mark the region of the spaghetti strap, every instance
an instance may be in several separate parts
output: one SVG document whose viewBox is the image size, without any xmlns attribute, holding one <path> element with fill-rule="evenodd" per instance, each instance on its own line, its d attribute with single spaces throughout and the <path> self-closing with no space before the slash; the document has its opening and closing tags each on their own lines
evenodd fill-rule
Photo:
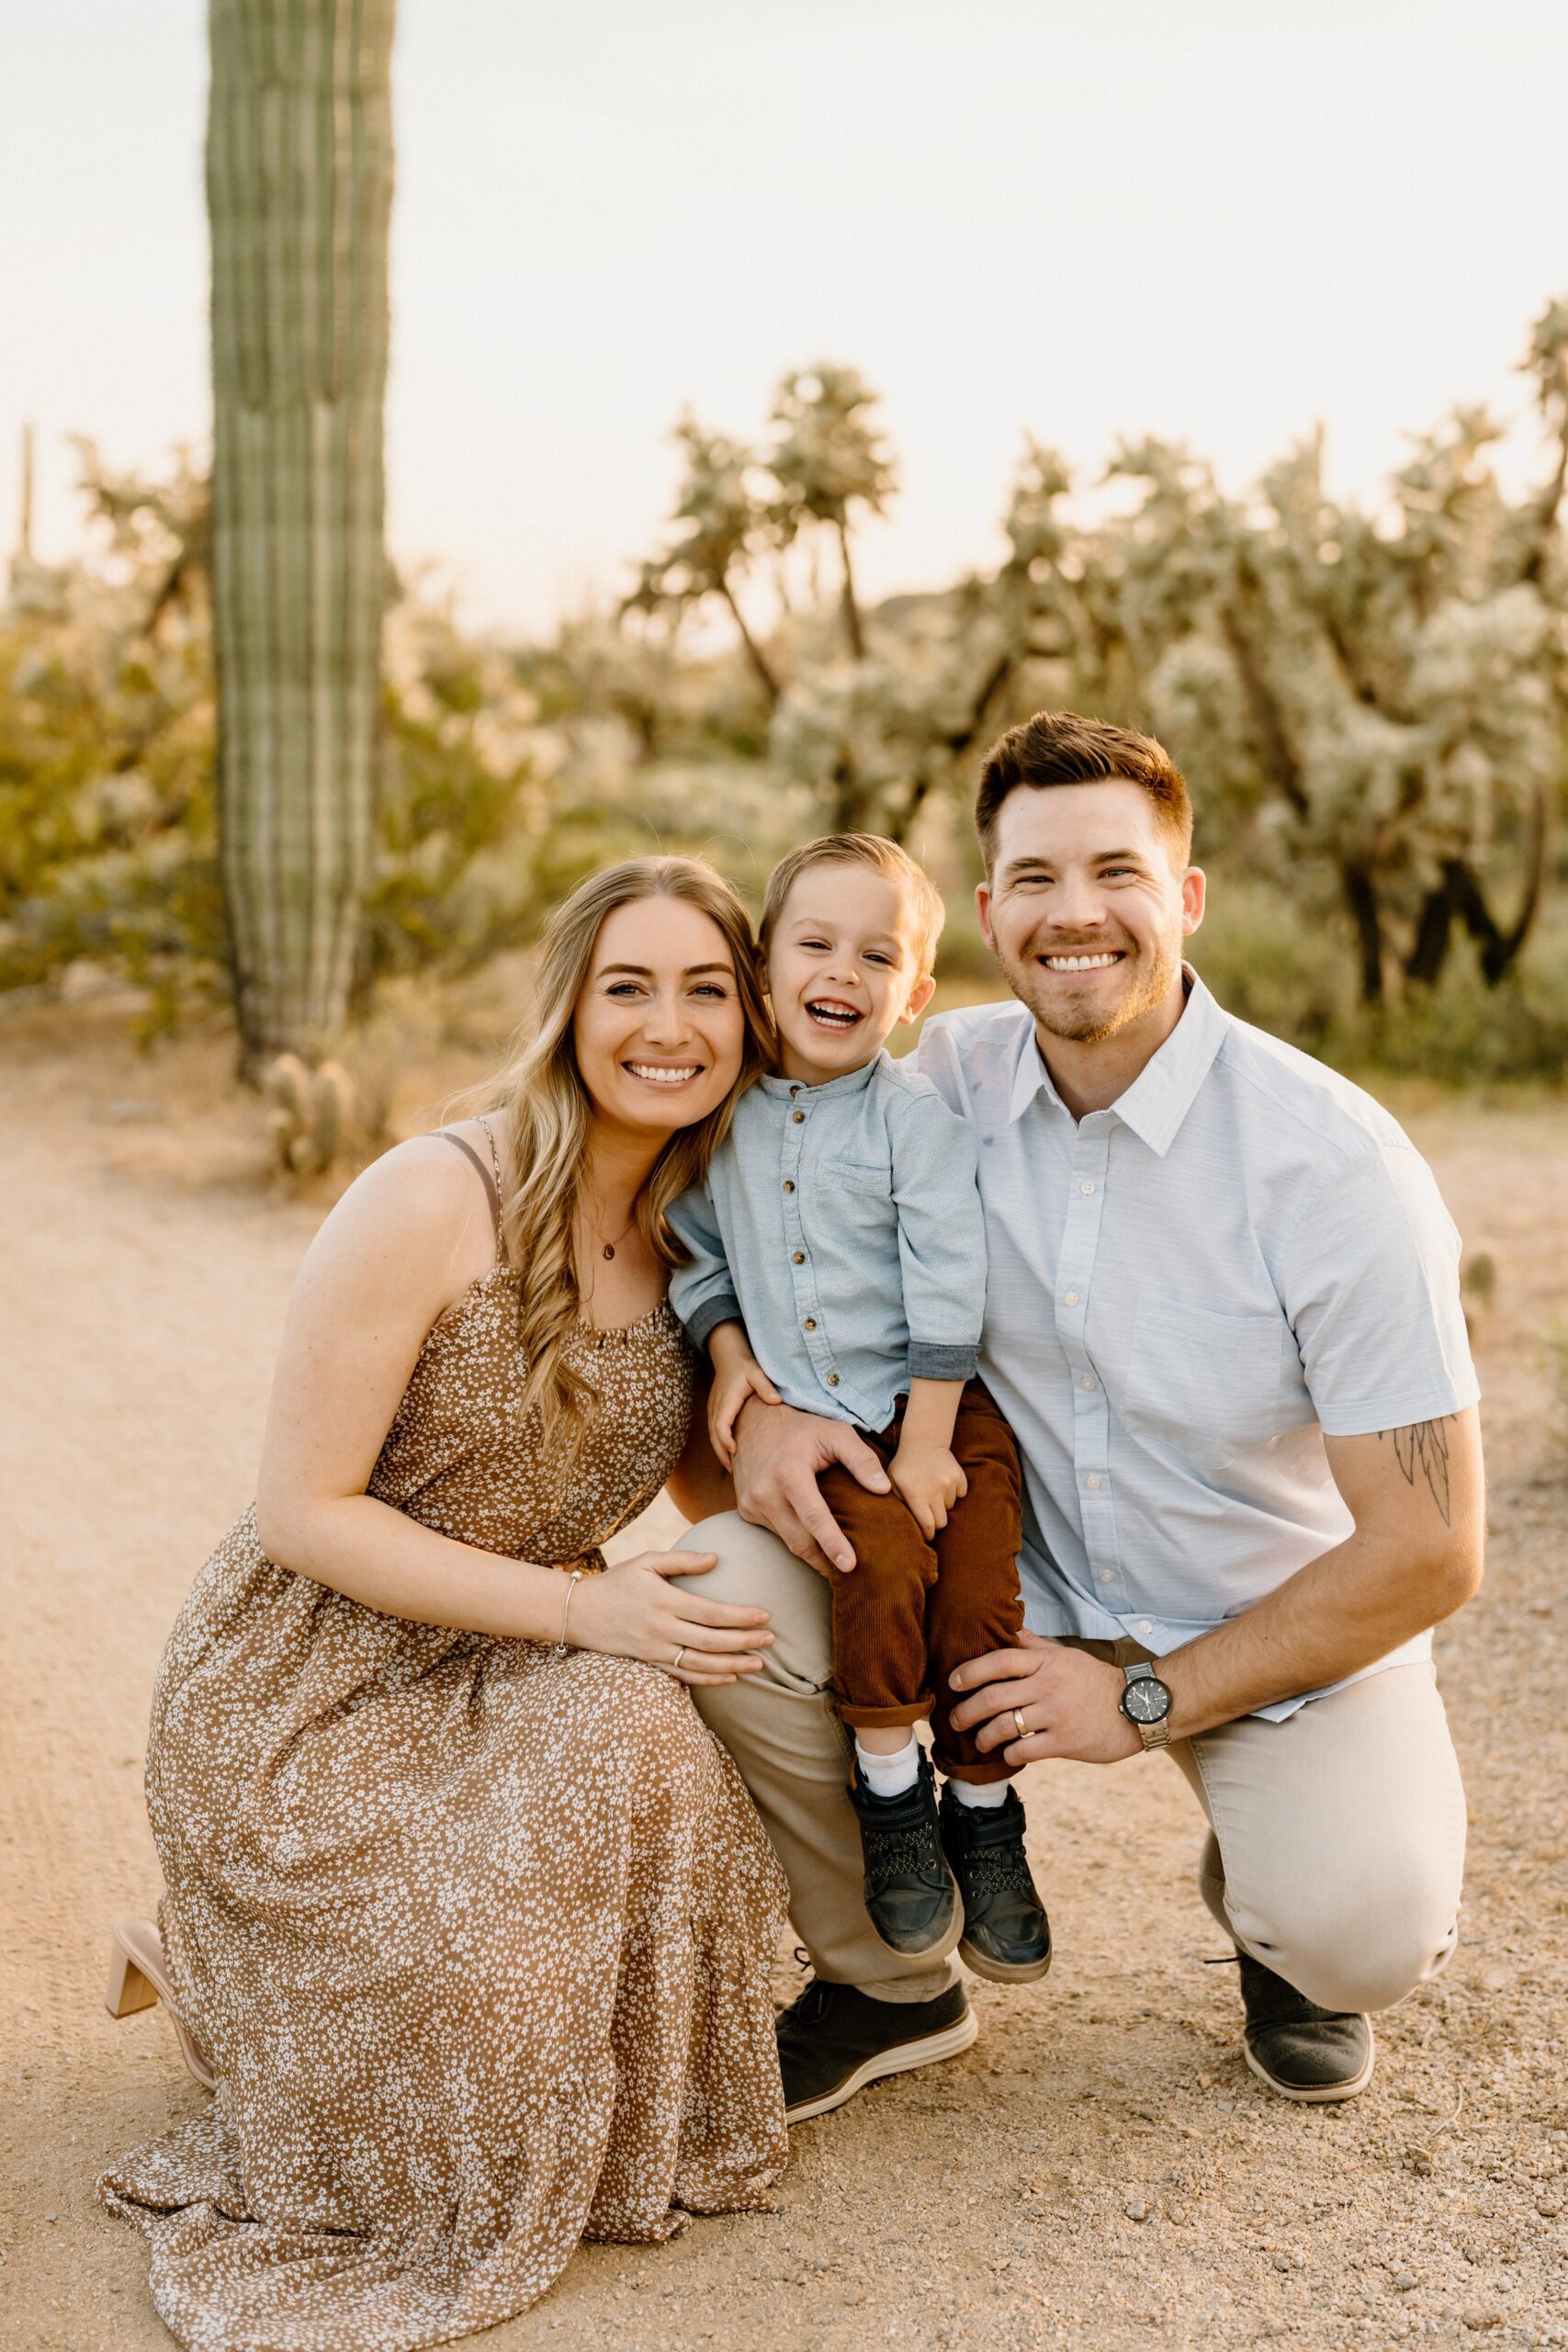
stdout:
<svg viewBox="0 0 1568 2352">
<path fill-rule="evenodd" d="M 461 1136 L 448 1130 L 434 1130 L 435 1139 L 446 1141 L 465 1154 L 477 1170 L 484 1185 L 490 1204 L 498 1258 L 502 1255 L 501 1213 L 498 1161 L 493 1174 L 471 1145 Z M 491 1143 L 492 1161 L 496 1159 L 494 1138 L 487 1125 L 485 1131 Z"/>
</svg>

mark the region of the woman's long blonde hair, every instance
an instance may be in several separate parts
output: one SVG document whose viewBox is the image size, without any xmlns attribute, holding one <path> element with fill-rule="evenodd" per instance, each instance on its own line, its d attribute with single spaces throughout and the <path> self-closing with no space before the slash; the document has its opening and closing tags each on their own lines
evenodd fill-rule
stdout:
<svg viewBox="0 0 1568 2352">
<path fill-rule="evenodd" d="M 573 1023 L 604 921 L 619 907 L 657 897 L 674 898 L 699 910 L 716 924 L 729 946 L 744 1022 L 740 1073 L 737 1084 L 707 1117 L 669 1136 L 638 1195 L 635 1221 L 658 1258 L 672 1266 L 685 1255 L 667 1219 L 670 1206 L 687 1187 L 701 1180 L 728 1128 L 739 1095 L 771 1061 L 773 1033 L 759 974 L 750 918 L 734 888 L 706 862 L 686 856 L 649 856 L 618 862 L 583 881 L 551 916 L 543 934 L 534 1000 L 505 1068 L 480 1092 L 484 1106 L 497 1113 L 511 1145 L 513 1185 L 502 1206 L 502 1254 L 522 1275 L 519 1337 L 527 1370 L 524 1408 L 538 1408 L 543 1440 L 576 1444 L 591 1419 L 596 1393 L 565 1361 L 565 1345 L 582 1310 L 573 1251 L 573 1229 L 592 1106 L 577 1062 Z"/>
</svg>

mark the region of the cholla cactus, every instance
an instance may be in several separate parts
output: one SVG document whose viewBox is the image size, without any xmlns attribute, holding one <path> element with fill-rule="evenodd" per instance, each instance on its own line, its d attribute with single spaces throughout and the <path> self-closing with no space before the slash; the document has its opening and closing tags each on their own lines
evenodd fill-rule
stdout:
<svg viewBox="0 0 1568 2352">
<path fill-rule="evenodd" d="M 1060 536 L 1021 576 L 1002 574 L 1015 638 L 1020 603 L 1069 640 L 1064 692 L 1087 707 L 1156 727 L 1195 774 L 1209 838 L 1248 833 L 1254 854 L 1273 853 L 1298 881 L 1328 873 L 1355 934 L 1362 999 L 1375 1004 L 1397 983 L 1431 984 L 1439 976 L 1457 929 L 1471 933 L 1484 981 L 1495 984 L 1517 959 L 1539 907 L 1546 869 L 1548 819 L 1565 766 L 1564 616 L 1568 591 L 1559 520 L 1568 472 L 1568 308 L 1553 303 L 1537 324 L 1526 364 L 1557 446 L 1551 479 L 1517 504 L 1506 499 L 1487 455 L 1499 428 L 1473 408 L 1418 440 L 1377 517 L 1331 501 L 1323 485 L 1320 438 L 1292 453 L 1245 503 L 1227 499 L 1187 452 L 1153 442 L 1121 451 L 1111 470 L 1142 489 L 1134 511 Z M 1501 865 L 1517 875 L 1512 912 L 1496 911 L 1494 876 Z"/>
<path fill-rule="evenodd" d="M 211 559 L 220 712 L 218 800 L 221 867 L 243 1049 L 253 1067 L 283 1047 L 318 1057 L 344 1024 L 371 855 L 380 636 L 388 578 L 383 542 L 383 412 L 388 345 L 388 248 L 392 164 L 389 74 L 394 0 L 210 0 L 211 81 L 206 167 L 212 241 L 212 340 L 215 428 Z"/>
</svg>

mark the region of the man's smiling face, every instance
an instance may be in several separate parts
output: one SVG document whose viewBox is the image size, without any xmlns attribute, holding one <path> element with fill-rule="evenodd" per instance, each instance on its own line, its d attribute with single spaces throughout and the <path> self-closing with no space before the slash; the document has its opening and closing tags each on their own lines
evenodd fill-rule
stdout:
<svg viewBox="0 0 1568 2352">
<path fill-rule="evenodd" d="M 1197 930 L 1203 909 L 1204 877 L 1198 869 L 1180 865 L 1180 846 L 1147 791 L 1131 781 L 1013 789 L 996 813 L 990 877 L 976 892 L 980 926 L 1012 990 L 1032 1012 L 1042 1033 L 1088 1045 L 1117 1035 L 1167 1004 L 1179 986 L 1182 941 Z"/>
</svg>

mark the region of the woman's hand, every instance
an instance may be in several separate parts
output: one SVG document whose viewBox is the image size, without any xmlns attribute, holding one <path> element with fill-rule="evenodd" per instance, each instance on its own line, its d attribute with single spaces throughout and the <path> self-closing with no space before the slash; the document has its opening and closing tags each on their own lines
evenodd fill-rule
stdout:
<svg viewBox="0 0 1568 2352">
<path fill-rule="evenodd" d="M 575 1588 L 567 1616 L 567 1638 L 572 1646 L 632 1657 L 671 1672 L 682 1682 L 694 1686 L 722 1684 L 761 1670 L 761 1650 L 773 1644 L 766 1610 L 705 1600 L 692 1592 L 672 1589 L 669 1579 L 706 1573 L 717 1563 L 713 1552 L 645 1552 L 583 1580 Z"/>
</svg>

